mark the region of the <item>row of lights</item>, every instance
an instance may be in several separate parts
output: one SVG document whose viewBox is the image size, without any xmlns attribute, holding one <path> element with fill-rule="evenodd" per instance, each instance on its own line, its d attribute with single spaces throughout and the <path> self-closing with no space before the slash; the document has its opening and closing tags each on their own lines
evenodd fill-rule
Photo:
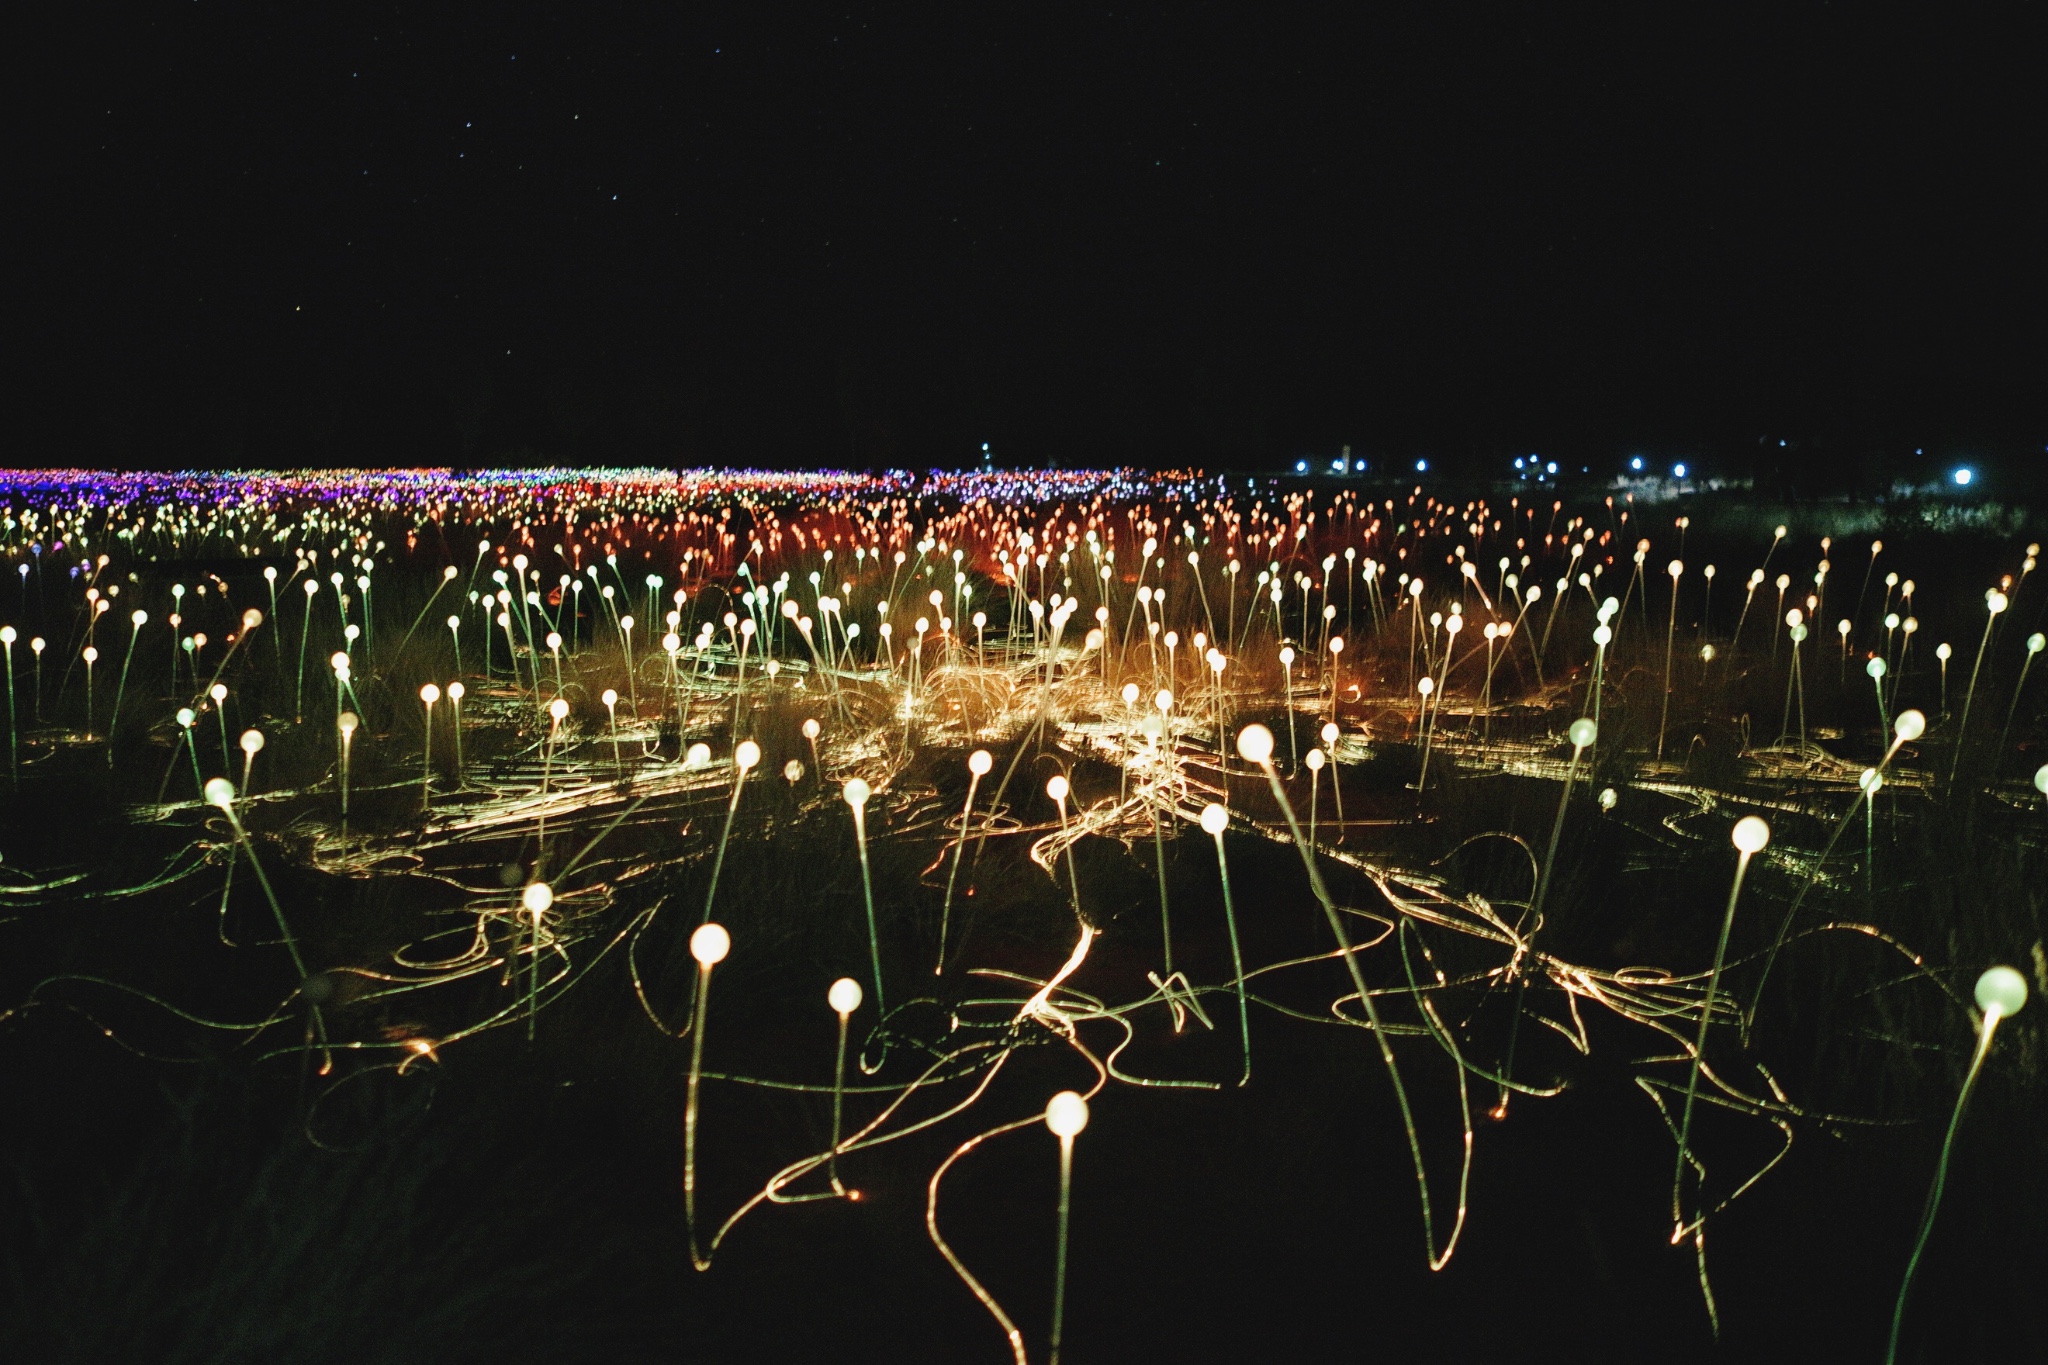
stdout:
<svg viewBox="0 0 2048 1365">
<path fill-rule="evenodd" d="M 1514 465 L 1524 479 L 1533 473 L 1539 481 L 1558 474 L 1559 467 L 1556 461 L 1543 462 L 1537 455 L 1515 458 Z M 1347 455 L 1331 461 L 1331 473 L 1364 472 L 1367 463 L 1362 459 L 1354 461 Z M 1975 474 L 1972 468 L 1965 466 L 1954 469 L 1951 476 L 1955 486 L 1966 487 L 1972 484 Z M 1682 480 L 1688 477 L 1688 465 L 1682 461 L 1671 466 L 1671 477 Z M 1640 473 L 1645 469 L 1645 459 L 1639 455 L 1629 460 L 1630 471 Z M 1303 459 L 1295 463 L 1295 474 L 1310 473 L 1310 461 Z M 1416 473 L 1427 473 L 1428 459 L 1416 459 L 1414 466 Z"/>
</svg>

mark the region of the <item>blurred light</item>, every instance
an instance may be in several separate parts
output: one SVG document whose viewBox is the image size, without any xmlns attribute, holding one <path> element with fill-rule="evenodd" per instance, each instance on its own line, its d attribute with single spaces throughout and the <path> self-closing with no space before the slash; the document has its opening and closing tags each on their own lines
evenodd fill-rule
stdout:
<svg viewBox="0 0 2048 1365">
<path fill-rule="evenodd" d="M 1304 459 L 1296 462 L 1295 468 L 1297 473 L 1306 473 L 1308 469 L 1308 462 Z"/>
<path fill-rule="evenodd" d="M 1641 457 L 1633 457 L 1630 462 L 1630 469 L 1640 471 L 1643 467 L 1644 462 Z"/>
<path fill-rule="evenodd" d="M 1673 472 L 1675 477 L 1682 479 L 1686 477 L 1687 471 L 1685 464 L 1679 463 L 1674 466 Z"/>
<path fill-rule="evenodd" d="M 1417 459 L 1415 466 L 1417 472 L 1426 472 L 1428 468 L 1428 463 L 1426 459 Z"/>
<path fill-rule="evenodd" d="M 1555 475 L 1558 471 L 1558 466 L 1556 462 L 1550 462 L 1545 465 L 1546 472 Z"/>
<path fill-rule="evenodd" d="M 1962 467 L 1955 470 L 1952 477 L 1957 486 L 1967 486 L 1972 482 L 1974 475 L 1973 471 L 1967 467 Z"/>
</svg>

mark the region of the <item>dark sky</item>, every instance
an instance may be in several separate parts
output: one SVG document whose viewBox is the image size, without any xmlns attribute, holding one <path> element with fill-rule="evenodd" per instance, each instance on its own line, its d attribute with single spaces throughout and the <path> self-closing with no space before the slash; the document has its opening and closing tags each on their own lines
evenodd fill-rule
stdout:
<svg viewBox="0 0 2048 1365">
<path fill-rule="evenodd" d="M 934 463 L 970 459 L 986 439 L 1008 460 L 1268 462 L 1309 450 L 1706 449 L 1785 431 L 1824 447 L 1995 437 L 2038 449 L 2047 417 L 2040 35 L 1931 9 L 1910 20 L 1869 6 L 1775 6 L 1740 24 L 1719 7 L 1636 6 L 1601 15 L 1424 6 L 1123 10 L 977 6 L 793 20 L 745 6 L 230 4 L 182 2 L 48 11 L 63 33 L 30 53 L 8 275 L 21 460 L 159 463 L 575 459 L 707 463 Z"/>
</svg>

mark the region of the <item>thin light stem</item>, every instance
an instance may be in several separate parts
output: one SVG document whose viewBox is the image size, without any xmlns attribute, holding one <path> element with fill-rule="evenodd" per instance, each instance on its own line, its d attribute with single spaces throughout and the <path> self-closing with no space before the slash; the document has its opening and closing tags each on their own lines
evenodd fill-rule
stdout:
<svg viewBox="0 0 2048 1365">
<path fill-rule="evenodd" d="M 1942 1200 L 1951 1153 L 1963 1116 L 1989 1052 L 2000 1013 L 1994 1008 L 1985 1012 L 1979 1034 L 1979 1040 L 1951 1117 L 1940 1152 L 1933 1182 L 1930 1188 L 1894 1309 L 1886 1356 L 1886 1365 L 1891 1365 L 1896 1360 L 1903 1317 L 1909 1294 Z"/>
<path fill-rule="evenodd" d="M 1049 1365 L 1058 1365 L 1061 1358 L 1069 1225 L 1073 1137 L 1063 1134 L 1060 1138 L 1060 1190 L 1058 1208 L 1054 1288 L 1050 1334 Z"/>
<path fill-rule="evenodd" d="M 1674 1244 L 1681 1240 L 1687 1231 L 1681 1205 L 1683 1176 L 1689 1153 L 1689 1134 L 1708 1031 L 1713 1017 L 1713 1009 L 1739 894 L 1752 854 L 1746 850 L 1739 850 L 1737 867 L 1728 898 L 1703 1001 L 1692 1055 L 1677 1142 L 1673 1189 Z"/>
</svg>

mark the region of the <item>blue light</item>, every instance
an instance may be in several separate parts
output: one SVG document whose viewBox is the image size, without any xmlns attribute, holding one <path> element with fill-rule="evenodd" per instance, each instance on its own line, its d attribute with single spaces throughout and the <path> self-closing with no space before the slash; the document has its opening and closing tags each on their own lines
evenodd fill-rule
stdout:
<svg viewBox="0 0 2048 1365">
<path fill-rule="evenodd" d="M 1548 462 L 1545 467 L 1547 473 L 1554 475 L 1558 472 L 1558 466 L 1556 462 Z"/>
<path fill-rule="evenodd" d="M 1641 457 L 1633 457 L 1630 462 L 1630 469 L 1640 471 L 1643 467 L 1644 462 Z"/>
<path fill-rule="evenodd" d="M 1967 467 L 1962 467 L 1955 470 L 1952 477 L 1958 486 L 1967 486 L 1972 482 L 1974 475 L 1973 471 Z"/>
<path fill-rule="evenodd" d="M 1298 473 L 1306 473 L 1308 470 L 1308 462 L 1305 460 L 1298 460 L 1294 469 Z"/>
<path fill-rule="evenodd" d="M 1341 459 L 1336 459 L 1331 462 L 1331 468 L 1333 472 L 1341 473 L 1345 471 L 1345 462 Z"/>
<path fill-rule="evenodd" d="M 1417 472 L 1427 472 L 1429 462 L 1425 459 L 1417 459 L 1415 466 Z"/>
<path fill-rule="evenodd" d="M 1525 462 L 1522 458 L 1517 457 L 1514 462 L 1515 467 L 1518 469 L 1524 468 Z"/>
<path fill-rule="evenodd" d="M 1687 473 L 1686 464 L 1680 463 L 1674 465 L 1673 472 L 1674 476 L 1680 479 L 1686 478 Z"/>
</svg>

